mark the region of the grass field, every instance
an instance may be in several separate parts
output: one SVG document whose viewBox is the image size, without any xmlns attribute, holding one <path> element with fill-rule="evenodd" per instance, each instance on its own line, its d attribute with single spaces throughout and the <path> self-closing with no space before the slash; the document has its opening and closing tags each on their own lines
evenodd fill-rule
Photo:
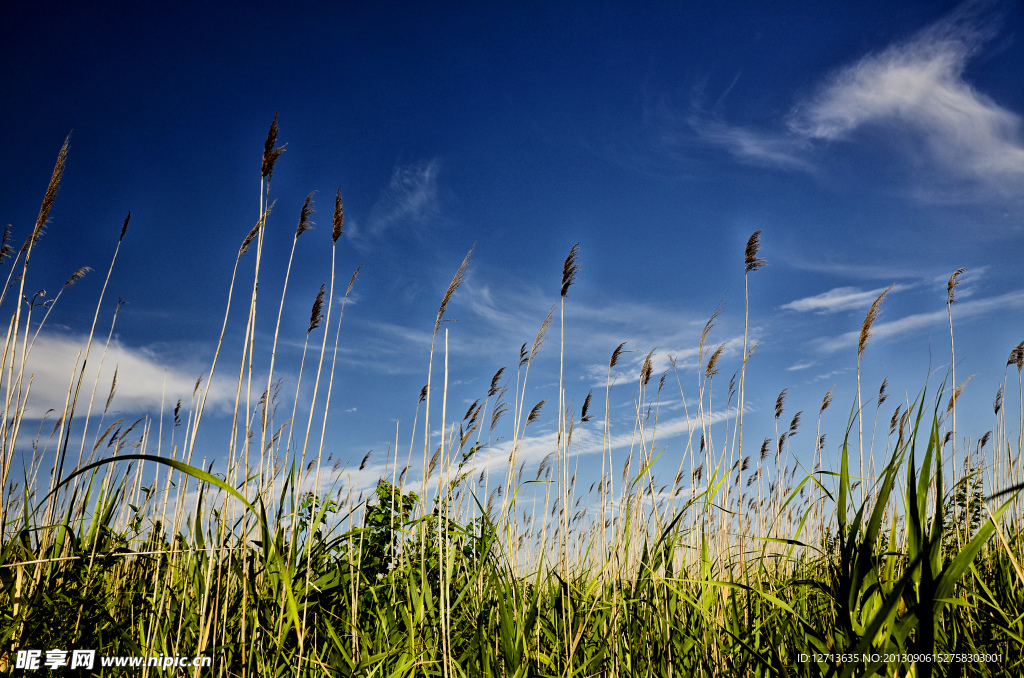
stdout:
<svg viewBox="0 0 1024 678">
<path fill-rule="evenodd" d="M 314 385 L 308 418 L 273 386 L 280 311 L 265 385 L 253 383 L 254 318 L 271 179 L 277 155 L 276 120 L 265 146 L 261 186 L 262 215 L 237 252 L 236 266 L 255 270 L 252 289 L 230 289 L 224 329 L 241 306 L 247 343 L 238 369 L 234 430 L 223 451 L 228 472 L 215 477 L 192 455 L 209 390 L 202 383 L 173 416 L 181 425 L 169 442 L 161 438 L 160 420 L 116 421 L 101 429 L 83 403 L 116 385 L 83 383 L 84 365 L 68 378 L 68 393 L 48 440 L 41 427 L 30 465 L 19 467 L 31 380 L 26 363 L 45 316 L 24 298 L 26 273 L 60 181 L 68 145 L 64 145 L 32 235 L 18 252 L 3 241 L 7 281 L 0 303 L 10 314 L 0 366 L 3 501 L 0 516 L 0 663 L 13 671 L 19 649 L 94 649 L 103 655 L 211 657 L 210 667 L 171 670 L 217 676 L 692 676 L 1017 675 L 1024 672 L 1024 553 L 1019 502 L 1022 415 L 1009 408 L 1020 402 L 1024 344 L 1012 350 L 989 433 L 956 431 L 957 375 L 923 388 L 914 400 L 893 404 L 884 390 L 862 394 L 859 368 L 886 293 L 878 297 L 864 320 L 858 348 L 857 398 L 845 439 L 826 445 L 819 423 L 833 396 L 825 393 L 814 423 L 785 415 L 785 391 L 776 401 L 774 431 L 743 431 L 747 363 L 754 349 L 745 340 L 736 382 L 720 383 L 722 347 L 711 345 L 716 316 L 704 327 L 697 374 L 654 375 L 649 357 L 634 383 L 635 445 L 613 460 L 607 426 L 611 377 L 623 346 L 609 356 L 608 387 L 577 408 L 565 401 L 565 374 L 545 407 L 558 409 L 558 441 L 538 468 L 525 469 L 517 454 L 545 402 L 533 405 L 522 398 L 534 359 L 541 349 L 563 353 L 564 312 L 579 266 L 576 247 L 565 260 L 560 300 L 511 370 L 500 371 L 461 420 L 448 400 L 447 306 L 471 262 L 468 254 L 439 305 L 425 387 L 407 458 L 396 449 L 388 458 L 389 474 L 365 495 L 341 489 L 323 451 L 344 302 L 356 281 L 330 279 L 311 309 L 300 378 Z M 671 474 L 658 462 L 657 403 L 665 390 L 679 390 L 696 425 Z M 600 480 L 589 488 L 576 485 L 579 431 L 604 429 Z M 506 472 L 494 474 L 474 462 L 497 433 L 512 442 Z M 761 267 L 759 231 L 748 241 L 741 272 L 752 286 Z M 952 351 L 958 270 L 947 287 Z M 94 673 L 160 675 L 163 670 L 96 667 Z M 334 247 L 344 227 L 339 193 L 332 222 Z M 296 241 L 309 226 L 308 198 L 294 235 Z M 222 330 L 206 385 L 221 367 Z M 537 493 L 543 502 L 516 503 L 524 492 Z M 87 342 L 104 342 L 95 319 Z M 712 412 L 724 412 L 725 426 L 709 424 Z M 820 467 L 825 456 L 841 459 L 837 468 Z"/>
</svg>

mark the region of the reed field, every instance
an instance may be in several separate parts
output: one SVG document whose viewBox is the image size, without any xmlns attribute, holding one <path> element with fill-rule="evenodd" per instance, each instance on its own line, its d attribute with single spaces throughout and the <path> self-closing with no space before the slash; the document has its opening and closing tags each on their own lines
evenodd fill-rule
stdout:
<svg viewBox="0 0 1024 678">
<path fill-rule="evenodd" d="M 386 473 L 369 489 L 346 486 L 324 451 L 344 309 L 359 274 L 338 275 L 335 254 L 345 225 L 340 190 L 333 201 L 331 276 L 311 308 L 294 396 L 275 383 L 279 338 L 297 334 L 281 322 L 287 291 L 259 288 L 265 228 L 295 222 L 272 211 L 271 180 L 279 153 L 276 116 L 264 148 L 257 223 L 240 243 L 216 351 L 190 402 L 135 421 L 107 416 L 117 383 L 90 383 L 83 361 L 67 377 L 67 395 L 33 437 L 29 356 L 51 309 L 26 299 L 29 269 L 60 184 L 69 144 L 61 150 L 34 229 L 18 251 L 4 235 L 1 306 L 9 314 L 0 367 L 3 419 L 0 423 L 0 668 L 18 676 L 41 672 L 16 667 L 19 650 L 91 649 L 108 656 L 209 657 L 209 666 L 59 668 L 70 675 L 351 676 L 552 676 L 1004 676 L 1024 674 L 1024 545 L 1021 540 L 1022 344 L 1011 348 L 988 430 L 957 430 L 955 412 L 965 381 L 953 371 L 903 400 L 861 383 L 861 366 L 888 289 L 869 307 L 857 347 L 856 395 L 844 435 L 823 436 L 822 413 L 836 404 L 829 389 L 816 412 L 787 412 L 785 390 L 776 399 L 772 431 L 743 426 L 750 404 L 747 363 L 758 358 L 745 326 L 741 358 L 730 364 L 715 336 L 717 309 L 700 334 L 699 367 L 654 374 L 651 353 L 619 397 L 635 414 L 631 447 L 613 447 L 609 427 L 613 377 L 625 346 L 609 353 L 606 384 L 575 404 L 565 396 L 565 314 L 582 260 L 577 246 L 565 258 L 558 304 L 467 410 L 449 398 L 448 306 L 472 263 L 467 253 L 438 306 L 424 388 L 416 405 L 415 422 L 387 454 Z M 231 432 L 219 450 L 218 475 L 195 448 L 214 374 L 237 385 Z M 659 401 L 670 394 L 684 401 L 692 432 L 662 445 L 657 430 Z M 540 466 L 519 457 L 540 413 L 557 421 L 557 437 Z M 583 429 L 604 439 L 598 482 L 577 485 Z M 734 257 L 746 291 L 764 274 L 759 230 Z M 526 386 L 539 352 L 559 354 L 558 388 Z M 104 284 L 82 357 L 111 341 L 100 321 L 111 304 Z M 957 270 L 947 285 L 950 364 L 955 366 Z M 479 461 L 501 436 L 510 454 L 498 471 Z M 224 338 L 228 328 L 241 327 L 246 340 L 238 363 Z M 308 197 L 295 227 L 293 246 L 311 225 Z M 269 355 L 257 352 L 256 325 L 274 337 Z M 132 237 L 126 218 L 109 268 L 114 269 L 122 240 Z M 235 286 L 242 271 L 251 271 L 252 286 Z"/>
</svg>

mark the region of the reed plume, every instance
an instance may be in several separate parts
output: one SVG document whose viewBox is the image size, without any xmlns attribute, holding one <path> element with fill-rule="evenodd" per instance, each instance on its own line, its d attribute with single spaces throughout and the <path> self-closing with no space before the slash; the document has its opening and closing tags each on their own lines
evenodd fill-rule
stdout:
<svg viewBox="0 0 1024 678">
<path fill-rule="evenodd" d="M 323 303 L 323 299 L 326 289 L 326 283 L 321 285 L 312 307 L 309 324 L 307 330 L 307 334 L 310 333 L 319 326 L 323 319 L 322 311 Z"/>
<path fill-rule="evenodd" d="M 870 307 L 863 322 L 858 343 L 858 364 L 861 359 L 870 339 L 872 335 L 872 329 L 880 314 L 880 306 L 882 301 L 885 297 L 894 287 L 896 283 L 892 283 L 874 300 Z"/>
<path fill-rule="evenodd" d="M 541 400 L 530 411 L 526 420 L 527 424 L 531 423 L 539 418 L 542 409 L 547 401 L 545 400 Z"/>
<path fill-rule="evenodd" d="M 315 210 L 311 203 L 315 191 L 309 193 L 306 198 L 300 211 L 300 218 L 296 229 L 295 238 L 297 238 L 305 232 L 313 228 L 314 222 L 311 221 L 311 217 Z"/>
<path fill-rule="evenodd" d="M 73 273 L 63 285 L 62 289 L 67 289 L 73 285 L 87 274 L 93 270 L 91 267 L 86 266 L 80 268 Z"/>
<path fill-rule="evenodd" d="M 9 223 L 5 228 L 2 239 L 0 242 L 0 264 L 14 252 L 14 251 L 10 244 L 12 227 Z"/>
<path fill-rule="evenodd" d="M 947 303 L 950 304 L 956 303 L 955 294 L 955 289 L 960 283 L 959 277 L 968 270 L 966 267 L 961 267 L 952 274 L 947 284 Z"/>
<path fill-rule="evenodd" d="M 278 118 L 278 113 L 276 112 L 268 133 L 264 148 L 262 159 L 262 171 L 261 176 L 269 181 L 272 177 L 274 167 L 280 155 L 284 152 L 286 144 L 283 146 L 277 146 L 278 126 L 277 122 Z"/>
<path fill-rule="evenodd" d="M 465 257 L 448 287 L 444 295 L 437 314 L 434 330 L 435 334 L 440 328 L 441 323 L 448 304 L 453 294 L 461 285 L 464 281 L 465 275 L 471 262 L 473 251 L 472 247 Z"/>
<path fill-rule="evenodd" d="M 592 388 L 588 393 L 585 399 L 583 406 L 581 410 L 581 423 L 591 421 L 594 415 L 589 414 L 590 405 L 593 393 Z"/>
<path fill-rule="evenodd" d="M 649 382 L 652 376 L 653 370 L 652 361 L 652 357 L 656 350 L 657 349 L 652 349 L 647 355 L 644 360 L 640 374 L 640 381 L 642 385 L 646 386 Z"/>
<path fill-rule="evenodd" d="M 721 372 L 717 368 L 717 364 L 722 354 L 726 344 L 722 342 L 716 349 L 709 358 L 705 371 L 705 377 L 709 379 Z"/>
<path fill-rule="evenodd" d="M 1006 365 L 1008 366 L 1015 365 L 1020 373 L 1024 364 L 1024 342 L 1022 342 L 1012 349 L 1009 355 Z"/>
<path fill-rule="evenodd" d="M 819 412 L 824 412 L 831 404 L 833 400 L 833 396 L 834 386 L 830 387 L 823 398 L 820 408 Z"/>
<path fill-rule="evenodd" d="M 578 255 L 579 241 L 572 246 L 569 254 L 564 262 L 561 286 L 561 297 L 566 297 L 570 286 L 574 284 L 579 269 L 578 260 Z"/>
<path fill-rule="evenodd" d="M 338 187 L 336 195 L 333 219 L 332 242 L 336 243 L 343 231 L 344 215 L 340 191 L 340 187 Z"/>
<path fill-rule="evenodd" d="M 39 238 L 49 220 L 49 214 L 59 190 L 65 167 L 70 138 L 70 134 L 65 140 L 60 151 L 38 214 L 32 233 L 22 247 L 22 252 L 27 253 Z"/>
<path fill-rule="evenodd" d="M 492 378 L 488 391 L 487 396 L 488 398 L 493 396 L 497 394 L 499 390 L 499 383 L 502 376 L 506 368 L 502 366 L 495 374 Z"/>
<path fill-rule="evenodd" d="M 777 421 L 780 418 L 784 410 L 784 406 L 787 394 L 788 394 L 788 388 L 784 388 L 777 397 L 774 409 L 774 416 Z"/>
<path fill-rule="evenodd" d="M 763 231 L 759 229 L 752 234 L 748 240 L 745 250 L 745 273 L 756 271 L 766 265 L 766 260 L 757 256 L 761 247 L 760 240 L 760 236 Z"/>
</svg>

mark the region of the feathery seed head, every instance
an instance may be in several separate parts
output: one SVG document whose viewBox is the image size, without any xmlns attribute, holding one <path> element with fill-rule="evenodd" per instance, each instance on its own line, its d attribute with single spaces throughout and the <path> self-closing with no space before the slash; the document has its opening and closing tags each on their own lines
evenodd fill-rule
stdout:
<svg viewBox="0 0 1024 678">
<path fill-rule="evenodd" d="M 821 406 L 819 412 L 819 414 L 829 407 L 832 404 L 833 396 L 834 384 L 826 393 L 823 398 Z"/>
<path fill-rule="evenodd" d="M 130 220 L 131 216 L 131 212 L 129 211 L 123 223 L 119 238 L 119 242 L 121 242 L 126 234 Z"/>
<path fill-rule="evenodd" d="M 533 407 L 528 416 L 526 422 L 528 424 L 534 421 L 539 418 L 541 410 L 546 403 L 546 400 L 542 400 Z"/>
<path fill-rule="evenodd" d="M 11 239 L 11 231 L 12 227 L 9 223 L 5 228 L 2 240 L 0 243 L 0 263 L 15 251 L 13 249 L 9 243 Z"/>
<path fill-rule="evenodd" d="M 471 258 L 474 248 L 471 248 L 465 257 L 448 287 L 439 308 L 435 324 L 434 333 L 436 334 L 439 329 L 447 306 L 452 296 L 464 280 L 465 275 L 471 261 Z"/>
<path fill-rule="evenodd" d="M 897 424 L 899 420 L 899 416 L 901 412 L 902 404 L 898 404 L 890 420 L 889 429 L 890 436 L 895 430 Z"/>
<path fill-rule="evenodd" d="M 503 416 L 507 413 L 509 408 L 507 403 L 502 402 L 493 409 L 489 430 L 491 433 L 498 424 Z"/>
<path fill-rule="evenodd" d="M 710 357 L 705 370 L 705 377 L 709 379 L 720 372 L 716 367 L 726 344 L 724 342 L 719 345 Z"/>
<path fill-rule="evenodd" d="M 66 139 L 60 151 L 46 192 L 32 233 L 23 246 L 22 252 L 28 251 L 40 237 L 49 219 L 49 214 L 59 190 L 66 161 L 66 157 L 70 138 L 70 134 Z"/>
<path fill-rule="evenodd" d="M 426 474 L 427 479 L 431 477 L 436 466 L 442 449 L 440 445 L 439 445 L 430 460 Z"/>
<path fill-rule="evenodd" d="M 609 370 L 614 368 L 618 362 L 623 349 L 627 342 L 623 342 L 615 348 L 611 356 L 609 363 Z"/>
<path fill-rule="evenodd" d="M 492 379 L 490 385 L 487 395 L 488 398 L 498 393 L 498 384 L 505 370 L 505 367 L 501 367 L 495 374 Z"/>
<path fill-rule="evenodd" d="M 66 289 L 82 278 L 88 273 L 92 271 L 91 267 L 86 266 L 79 269 L 72 274 L 64 285 L 62 289 Z"/>
<path fill-rule="evenodd" d="M 340 187 L 338 187 L 336 195 L 335 206 L 333 220 L 332 242 L 336 243 L 342 233 L 343 227 L 344 215 L 341 197 L 340 194 Z"/>
<path fill-rule="evenodd" d="M 278 129 L 277 121 L 279 113 L 275 113 L 265 144 L 262 162 L 262 178 L 271 179 L 275 163 L 280 155 L 285 150 L 283 146 L 276 146 L 277 141 Z"/>
<path fill-rule="evenodd" d="M 546 339 L 547 332 L 556 306 L 553 304 L 541 325 L 535 339 L 527 361 L 528 365 L 532 363 L 538 353 L 540 348 Z"/>
<path fill-rule="evenodd" d="M 795 435 L 800 424 L 801 417 L 802 415 L 802 411 L 798 411 L 794 416 L 789 427 L 788 432 L 790 436 Z"/>
<path fill-rule="evenodd" d="M 774 412 L 776 420 L 780 418 L 783 412 L 784 405 L 786 397 L 788 392 L 788 388 L 784 388 L 779 394 L 776 401 L 775 406 Z"/>
<path fill-rule="evenodd" d="M 350 279 L 345 295 L 346 302 L 349 296 L 361 270 L 362 265 L 361 263 L 353 273 Z"/>
<path fill-rule="evenodd" d="M 749 348 L 746 354 L 745 360 L 749 360 L 755 350 L 759 345 L 759 341 L 752 344 Z"/>
<path fill-rule="evenodd" d="M 261 217 L 247 235 L 239 249 L 238 258 L 240 258 L 247 252 L 250 245 L 264 225 L 276 202 L 276 201 L 266 209 Z"/>
<path fill-rule="evenodd" d="M 958 399 L 967 383 L 975 376 L 973 374 L 962 381 L 959 386 L 956 387 L 950 397 L 946 410 L 947 415 L 953 410 Z"/>
<path fill-rule="evenodd" d="M 961 267 L 952 274 L 947 285 L 947 302 L 949 305 L 956 303 L 955 294 L 955 289 L 959 283 L 959 276 L 966 272 L 968 268 Z"/>
<path fill-rule="evenodd" d="M 703 348 L 710 331 L 715 327 L 717 317 L 722 313 L 722 302 L 721 299 L 706 323 L 700 337 L 699 348 L 699 353 L 702 358 L 703 355 Z"/>
<path fill-rule="evenodd" d="M 765 459 L 768 453 L 771 441 L 771 438 L 765 438 L 760 449 L 760 459 L 763 460 Z"/>
<path fill-rule="evenodd" d="M 759 229 L 752 234 L 748 240 L 745 251 L 745 274 L 759 269 L 766 265 L 766 260 L 757 256 L 760 248 L 760 236 L 763 230 Z"/>
<path fill-rule="evenodd" d="M 578 260 L 578 249 L 579 243 L 577 242 L 571 249 L 564 263 L 563 270 L 561 288 L 561 297 L 566 297 L 569 288 L 574 282 L 579 269 Z"/>
<path fill-rule="evenodd" d="M 325 292 L 325 284 L 322 284 L 313 304 L 310 317 L 307 333 L 310 333 L 319 326 L 323 318 L 322 313 L 323 299 Z"/>
<path fill-rule="evenodd" d="M 652 349 L 650 353 L 648 353 L 645 359 L 641 370 L 640 377 L 641 384 L 645 386 L 648 384 L 652 376 L 653 369 L 651 360 L 656 349 Z"/>
<path fill-rule="evenodd" d="M 581 411 L 581 423 L 589 421 L 594 417 L 588 414 L 593 393 L 592 389 L 586 397 Z"/>
<path fill-rule="evenodd" d="M 885 401 L 888 397 L 886 392 L 887 384 L 887 378 L 888 377 L 884 378 L 879 390 L 879 393 L 876 407 L 880 407 Z"/>
<path fill-rule="evenodd" d="M 871 331 L 872 327 L 879 317 L 880 311 L 880 305 L 885 296 L 893 289 L 896 283 L 892 283 L 882 292 L 871 305 L 865 317 L 862 327 L 858 344 L 858 363 L 861 359 L 864 351 L 872 334 Z"/>
<path fill-rule="evenodd" d="M 463 418 L 463 421 L 469 419 L 472 414 L 479 403 L 479 398 L 470 405 Z"/>
<path fill-rule="evenodd" d="M 1024 342 L 1022 342 L 1012 349 L 1007 362 L 1007 366 L 1016 365 L 1019 373 L 1020 373 L 1024 364 Z"/>
<path fill-rule="evenodd" d="M 422 403 L 426 399 L 428 392 L 428 385 L 424 385 L 421 390 L 420 395 L 419 393 L 418 403 Z"/>
<path fill-rule="evenodd" d="M 297 238 L 306 231 L 312 229 L 314 222 L 310 218 L 315 211 L 311 203 L 312 197 L 316 191 L 308 193 L 300 212 L 300 218 L 297 227 L 295 237 Z"/>
</svg>

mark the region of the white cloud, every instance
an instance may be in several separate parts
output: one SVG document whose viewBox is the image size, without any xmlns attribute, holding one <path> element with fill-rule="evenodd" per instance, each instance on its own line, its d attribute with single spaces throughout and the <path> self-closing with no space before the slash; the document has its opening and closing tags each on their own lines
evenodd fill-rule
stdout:
<svg viewBox="0 0 1024 678">
<path fill-rule="evenodd" d="M 944 306 L 942 310 L 926 313 L 913 314 L 893 321 L 877 323 L 873 326 L 872 336 L 876 338 L 896 337 L 920 330 L 933 325 L 948 323 L 947 311 Z M 963 319 L 995 311 L 1005 312 L 1009 308 L 1024 307 L 1024 289 L 994 297 L 960 302 L 954 306 L 954 319 Z M 856 346 L 859 340 L 860 329 L 820 341 L 818 348 L 825 352 L 833 352 Z"/>
<path fill-rule="evenodd" d="M 867 308 L 886 288 L 879 288 L 874 290 L 864 291 L 854 287 L 839 287 L 820 294 L 795 300 L 781 306 L 782 309 L 800 312 L 813 312 L 819 314 L 824 314 L 860 308 Z M 898 285 L 893 288 L 893 292 L 903 291 L 909 286 Z"/>
<path fill-rule="evenodd" d="M 969 199 L 977 190 L 1009 196 L 1024 193 L 1024 125 L 1020 115 L 1000 105 L 965 79 L 965 70 L 991 32 L 977 15 L 979 6 L 969 3 L 913 36 L 834 71 L 810 96 L 796 103 L 781 129 L 773 131 L 733 125 L 698 114 L 686 120 L 700 141 L 725 149 L 741 162 L 790 170 L 813 171 L 822 164 L 813 157 L 816 150 L 839 141 L 856 142 L 858 132 L 869 129 L 887 130 L 886 144 L 926 156 L 939 172 L 930 177 L 917 176 L 915 180 L 938 180 L 944 187 L 940 197 L 946 200 Z M 933 200 L 937 192 L 916 188 L 914 195 Z M 951 185 L 949 179 L 960 180 L 960 186 Z"/>
<path fill-rule="evenodd" d="M 913 131 L 920 136 L 932 157 L 951 171 L 994 184 L 1010 180 L 1018 190 L 1024 177 L 1024 146 L 1021 135 L 1021 118 L 977 90 L 963 78 L 968 60 L 977 52 L 983 36 L 964 11 L 960 11 L 924 30 L 906 42 L 896 44 L 836 72 L 810 100 L 799 105 L 789 119 L 789 128 L 803 138 L 830 141 L 849 138 L 856 130 L 871 124 L 884 124 Z"/>
<path fill-rule="evenodd" d="M 110 409 L 125 413 L 159 412 L 162 400 L 166 409 L 172 409 L 180 398 L 187 404 L 191 398 L 202 369 L 191 372 L 180 366 L 166 365 L 153 353 L 112 342 L 103 357 L 103 343 L 94 341 L 89 356 L 76 410 L 79 416 L 83 416 L 89 408 L 88 401 L 94 389 L 93 414 L 101 413 L 108 397 L 116 368 L 118 385 Z M 41 418 L 49 408 L 62 413 L 73 377 L 81 367 L 81 355 L 86 345 L 85 338 L 51 334 L 40 334 L 29 356 L 26 368 L 26 383 L 30 374 L 32 379 L 26 414 L 27 418 Z M 207 402 L 207 407 L 228 407 L 234 402 L 234 388 L 216 380 Z"/>
</svg>

